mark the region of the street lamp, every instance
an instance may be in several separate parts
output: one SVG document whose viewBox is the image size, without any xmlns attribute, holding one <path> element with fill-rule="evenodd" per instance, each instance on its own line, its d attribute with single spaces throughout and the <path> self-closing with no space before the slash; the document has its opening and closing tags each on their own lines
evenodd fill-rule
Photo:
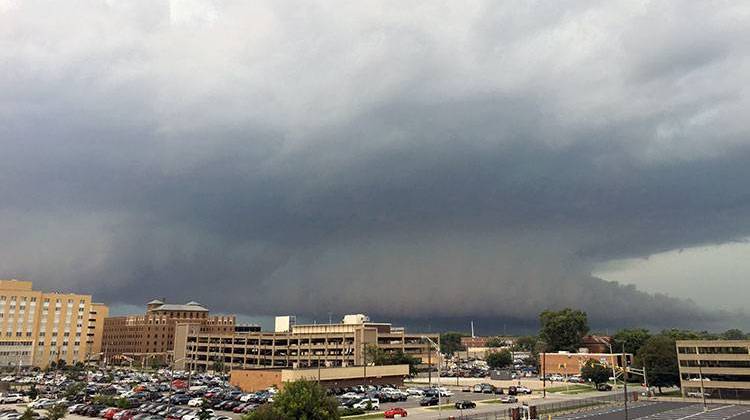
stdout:
<svg viewBox="0 0 750 420">
<path fill-rule="evenodd" d="M 438 375 L 437 379 L 438 401 L 438 409 L 439 417 L 441 417 L 441 409 L 442 411 L 441 404 L 442 404 L 441 397 L 440 380 L 441 368 L 441 359 L 440 348 L 438 344 L 433 341 L 433 340 L 426 336 L 422 336 L 423 339 L 427 340 L 430 344 L 435 346 L 438 354 L 438 372 L 437 370 Z M 427 354 L 431 353 L 429 350 Z"/>
</svg>

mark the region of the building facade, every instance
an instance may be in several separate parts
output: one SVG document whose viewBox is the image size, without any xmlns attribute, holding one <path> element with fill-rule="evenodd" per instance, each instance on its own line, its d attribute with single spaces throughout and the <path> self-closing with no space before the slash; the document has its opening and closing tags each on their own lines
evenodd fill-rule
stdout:
<svg viewBox="0 0 750 420">
<path fill-rule="evenodd" d="M 106 359 L 115 363 L 126 362 L 135 362 L 145 365 L 157 361 L 161 363 L 166 362 L 174 347 L 175 326 L 179 324 L 194 325 L 215 333 L 230 333 L 234 331 L 235 325 L 235 316 L 211 316 L 208 309 L 196 302 L 189 302 L 185 304 L 170 304 L 160 300 L 156 299 L 147 303 L 145 314 L 125 316 L 109 317 L 104 320 L 103 337 L 101 347 Z"/>
<path fill-rule="evenodd" d="M 352 367 L 293 369 L 264 369 L 232 370 L 230 374 L 230 383 L 245 392 L 254 392 L 273 387 L 281 390 L 286 383 L 302 380 L 319 382 L 323 387 L 336 388 L 360 385 L 388 385 L 396 387 L 403 386 L 404 378 L 409 375 L 409 365 L 387 365 L 385 366 Z"/>
<path fill-rule="evenodd" d="M 540 373 L 547 375 L 575 376 L 581 374 L 581 368 L 590 360 L 604 365 L 610 368 L 614 366 L 616 370 L 620 369 L 631 364 L 633 359 L 633 355 L 629 353 L 590 353 L 584 352 L 574 353 L 562 351 L 554 353 L 539 353 L 539 365 Z"/>
<path fill-rule="evenodd" d="M 184 324 L 178 325 L 175 335 L 174 357 L 181 362 L 174 364 L 178 369 L 211 370 L 217 361 L 222 362 L 223 366 L 235 369 L 280 368 L 341 367 L 359 366 L 365 363 L 368 346 L 376 347 L 387 353 L 402 352 L 417 359 L 422 363 L 436 363 L 438 359 L 434 350 L 423 337 L 427 336 L 438 344 L 440 335 L 407 333 L 403 328 L 397 328 L 388 323 L 376 323 L 360 318 L 349 318 L 349 321 L 336 324 L 297 325 L 280 322 L 288 331 L 238 333 L 225 333 L 209 331 L 196 325 Z"/>
<path fill-rule="evenodd" d="M 0 280 L 0 367 L 45 367 L 53 362 L 58 363 L 62 361 L 68 364 L 82 363 L 100 357 L 103 326 L 103 321 L 109 312 L 107 306 L 92 302 L 91 295 L 68 294 L 56 292 L 47 293 L 33 290 L 32 281 Z"/>
<path fill-rule="evenodd" d="M 732 399 L 750 399 L 750 340 L 677 340 L 676 345 L 681 384 L 681 390 L 684 396 L 700 396 L 702 392 L 709 398 Z"/>
</svg>

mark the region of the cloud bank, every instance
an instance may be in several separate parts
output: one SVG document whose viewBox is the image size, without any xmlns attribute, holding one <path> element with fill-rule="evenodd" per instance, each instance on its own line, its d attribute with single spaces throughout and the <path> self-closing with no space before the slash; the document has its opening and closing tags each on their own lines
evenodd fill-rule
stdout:
<svg viewBox="0 0 750 420">
<path fill-rule="evenodd" d="M 210 1 L 50 3 L 0 0 L 0 157 L 0 274 L 28 278 L 41 287 L 89 292 L 111 304 L 138 304 L 157 295 L 176 300 L 198 299 L 217 310 L 254 315 L 293 313 L 304 315 L 366 311 L 378 318 L 458 320 L 476 318 L 529 324 L 546 307 L 576 306 L 586 309 L 597 325 L 713 325 L 727 319 L 727 314 L 702 309 L 699 304 L 644 292 L 590 277 L 595 264 L 694 245 L 737 241 L 750 235 L 750 144 L 747 137 L 750 7 L 741 3 L 651 3 L 539 5 L 526 2 L 356 2 L 214 2 Z"/>
</svg>

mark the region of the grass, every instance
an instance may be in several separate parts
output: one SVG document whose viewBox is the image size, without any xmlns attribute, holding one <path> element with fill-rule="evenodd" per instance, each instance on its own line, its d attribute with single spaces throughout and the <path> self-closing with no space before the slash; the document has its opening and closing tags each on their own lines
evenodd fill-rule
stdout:
<svg viewBox="0 0 750 420">
<path fill-rule="evenodd" d="M 455 405 L 453 404 L 442 404 L 444 405 L 436 406 L 430 406 L 425 409 L 431 410 L 446 409 L 450 409 L 455 407 Z"/>
<path fill-rule="evenodd" d="M 547 392 L 572 394 L 592 391 L 595 389 L 588 385 L 574 384 L 566 386 L 560 386 L 547 388 Z"/>
<path fill-rule="evenodd" d="M 350 419 L 366 419 L 383 418 L 384 415 L 383 412 L 375 412 L 377 413 L 372 413 L 360 415 L 348 416 L 347 416 L 341 418 Z"/>
</svg>

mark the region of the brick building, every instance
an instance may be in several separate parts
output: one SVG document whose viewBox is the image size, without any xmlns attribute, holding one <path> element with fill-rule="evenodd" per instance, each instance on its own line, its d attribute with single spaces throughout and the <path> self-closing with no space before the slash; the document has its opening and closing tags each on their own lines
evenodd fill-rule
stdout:
<svg viewBox="0 0 750 420">
<path fill-rule="evenodd" d="M 111 361 L 135 361 L 144 364 L 150 363 L 154 359 L 166 362 L 168 356 L 173 350 L 174 344 L 175 325 L 180 324 L 194 325 L 208 332 L 223 333 L 230 333 L 234 331 L 235 325 L 235 316 L 210 316 L 207 308 L 196 302 L 189 302 L 185 304 L 170 304 L 160 300 L 156 299 L 147 303 L 145 314 L 125 316 L 109 317 L 104 320 L 103 337 L 101 346 L 105 357 Z"/>
</svg>

